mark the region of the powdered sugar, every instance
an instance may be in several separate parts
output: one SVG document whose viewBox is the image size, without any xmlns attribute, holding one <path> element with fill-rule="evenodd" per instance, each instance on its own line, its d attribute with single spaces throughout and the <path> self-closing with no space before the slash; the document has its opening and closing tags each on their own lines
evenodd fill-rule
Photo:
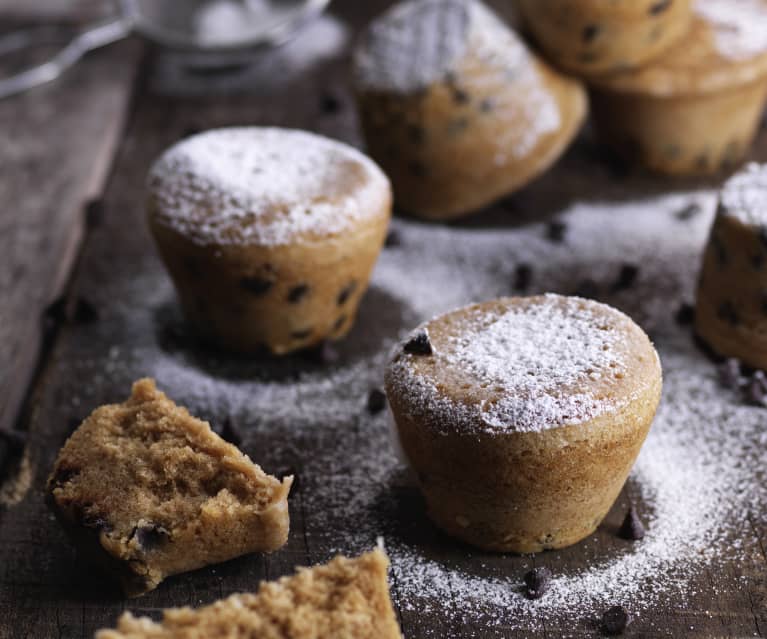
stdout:
<svg viewBox="0 0 767 639">
<path fill-rule="evenodd" d="M 303 131 L 269 128 L 244 127 L 213 130 L 193 136 L 173 146 L 156 162 L 150 173 L 149 188 L 157 202 L 156 220 L 201 244 L 250 243 L 272 245 L 288 244 L 303 236 L 326 236 L 341 232 L 369 216 L 379 215 L 389 195 L 388 180 L 376 165 L 362 154 L 347 145 Z"/>
<path fill-rule="evenodd" d="M 404 354 L 396 356 L 387 379 L 406 399 L 428 413 L 438 412 L 445 427 L 468 427 L 467 423 L 477 422 L 474 412 L 479 410 L 480 420 L 491 432 L 527 432 L 580 423 L 617 408 L 632 397 L 617 389 L 631 365 L 625 344 L 638 333 L 628 318 L 611 308 L 593 301 L 548 294 L 534 304 L 508 307 L 502 313 L 499 309 L 463 311 L 459 322 L 452 321 L 449 336 L 437 345 L 433 354 L 434 365 L 427 374 L 413 369 L 420 356 Z M 491 389 L 491 399 L 483 399 L 480 405 L 465 402 L 462 397 L 451 398 L 443 389 L 447 379 L 455 379 L 471 389 Z M 444 317 L 432 321 L 443 325 Z"/>
<path fill-rule="evenodd" d="M 761 226 L 767 224 L 767 164 L 761 164 L 752 163 L 727 181 L 722 189 L 721 202 L 724 214 L 735 217 L 743 223 L 748 225 Z"/>
<path fill-rule="evenodd" d="M 734 60 L 745 59 L 767 52 L 767 3 L 763 0 L 697 0 L 694 11 L 710 22 L 713 28 L 716 47 L 721 55 Z"/>
</svg>

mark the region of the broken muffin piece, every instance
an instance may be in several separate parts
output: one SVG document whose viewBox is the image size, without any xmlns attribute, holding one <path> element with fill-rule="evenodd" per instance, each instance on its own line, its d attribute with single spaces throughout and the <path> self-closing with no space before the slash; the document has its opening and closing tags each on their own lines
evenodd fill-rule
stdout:
<svg viewBox="0 0 767 639">
<path fill-rule="evenodd" d="M 388 561 L 382 550 L 375 550 L 354 559 L 338 556 L 326 565 L 300 569 L 296 575 L 261 584 L 257 594 L 236 594 L 197 610 L 188 607 L 166 610 L 161 622 L 157 623 L 145 617 L 137 618 L 127 611 L 119 620 L 117 629 L 97 631 L 95 639 L 197 639 L 258 637 L 264 639 L 402 639 L 390 599 L 387 578 Z"/>
<path fill-rule="evenodd" d="M 155 588 L 165 577 L 258 551 L 273 551 L 286 544 L 289 527 L 287 497 L 293 477 L 281 480 L 269 475 L 234 446 L 214 433 L 207 422 L 201 421 L 157 390 L 153 379 L 142 379 L 133 384 L 131 397 L 124 403 L 98 407 L 68 439 L 58 456 L 47 486 L 48 503 L 84 556 L 118 578 L 127 596 L 136 596 Z"/>
</svg>

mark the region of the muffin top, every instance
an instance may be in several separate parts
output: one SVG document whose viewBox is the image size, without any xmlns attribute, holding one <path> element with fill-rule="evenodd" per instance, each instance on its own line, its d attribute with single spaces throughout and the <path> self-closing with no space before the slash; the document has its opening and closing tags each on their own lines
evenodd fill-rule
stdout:
<svg viewBox="0 0 767 639">
<path fill-rule="evenodd" d="M 183 140 L 168 149 L 154 164 L 149 175 L 150 210 L 153 222 L 177 232 L 197 244 L 285 245 L 298 241 L 310 241 L 342 233 L 369 219 L 388 215 L 391 197 L 388 179 L 372 160 L 348 145 L 303 131 L 276 128 L 240 127 L 210 130 Z"/>
<path fill-rule="evenodd" d="M 373 21 L 361 38 L 355 52 L 354 61 L 355 80 L 358 87 L 364 90 L 409 94 L 423 90 L 438 82 L 450 82 L 452 73 L 458 72 L 461 60 L 471 49 L 489 66 L 508 72 L 510 78 L 530 65 L 530 53 L 519 37 L 488 8 L 477 0 L 408 0 L 395 5 Z"/>
<path fill-rule="evenodd" d="M 613 91 L 667 96 L 715 92 L 747 84 L 767 75 L 767 0 L 696 0 L 691 28 L 688 34 L 652 62 L 640 68 L 601 75 L 590 79 L 593 84 Z"/>
<path fill-rule="evenodd" d="M 611 307 L 591 300 L 548 294 L 543 296 L 501 299 L 462 308 L 436 318 L 418 328 L 396 351 L 386 371 L 387 390 L 391 401 L 398 402 L 400 409 L 439 430 L 473 431 L 494 433 L 537 432 L 562 426 L 579 424 L 619 409 L 659 381 L 660 364 L 652 344 L 642 330 L 627 316 Z"/>
<path fill-rule="evenodd" d="M 762 227 L 767 224 L 767 164 L 751 163 L 730 178 L 723 186 L 720 197 L 720 213 L 737 218 L 741 222 L 746 225 Z"/>
</svg>

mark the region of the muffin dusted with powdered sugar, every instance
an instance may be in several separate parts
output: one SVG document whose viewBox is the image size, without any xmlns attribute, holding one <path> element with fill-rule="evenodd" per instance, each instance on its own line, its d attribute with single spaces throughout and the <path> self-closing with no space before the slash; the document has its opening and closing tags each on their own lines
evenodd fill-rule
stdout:
<svg viewBox="0 0 767 639">
<path fill-rule="evenodd" d="M 586 93 L 577 81 L 563 77 L 535 56 L 521 39 L 486 6 L 475 0 L 412 0 L 396 5 L 374 21 L 360 39 L 354 58 L 354 76 L 363 128 L 369 152 L 391 177 L 398 205 L 414 214 L 433 219 L 449 219 L 470 213 L 518 189 L 551 165 L 565 149 L 580 127 L 586 112 Z"/>
<path fill-rule="evenodd" d="M 169 149 L 155 164 L 149 176 L 149 221 L 160 252 L 174 281 L 187 317 L 202 335 L 230 350 L 249 352 L 263 348 L 278 354 L 315 345 L 326 339 L 338 339 L 349 331 L 385 236 L 391 209 L 389 180 L 371 160 L 350 146 L 307 132 L 274 128 L 245 127 L 213 130 L 188 138 Z"/>
<path fill-rule="evenodd" d="M 571 545 L 591 533 L 603 518 L 620 491 L 648 431 L 660 398 L 661 370 L 657 355 L 647 336 L 630 318 L 609 306 L 581 298 L 547 295 L 527 298 L 505 298 L 460 309 L 440 316 L 419 328 L 396 351 L 386 371 L 387 394 L 405 453 L 416 472 L 433 520 L 447 532 L 477 546 L 494 550 L 528 552 Z"/>
</svg>

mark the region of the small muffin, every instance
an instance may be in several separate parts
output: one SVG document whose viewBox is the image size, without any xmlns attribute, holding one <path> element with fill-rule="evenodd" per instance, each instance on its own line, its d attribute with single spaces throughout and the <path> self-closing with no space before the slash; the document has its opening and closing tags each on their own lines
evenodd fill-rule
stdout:
<svg viewBox="0 0 767 639">
<path fill-rule="evenodd" d="M 114 630 L 99 630 L 95 639 L 392 639 L 402 639 L 390 598 L 387 576 L 388 559 L 380 549 L 352 559 L 338 556 L 325 565 L 299 569 L 297 574 L 261 584 L 257 593 L 236 594 L 199 609 L 179 608 L 164 610 L 162 621 L 156 622 L 146 617 L 134 617 L 129 611 L 123 614 Z"/>
<path fill-rule="evenodd" d="M 386 391 L 403 449 L 416 473 L 431 519 L 448 534 L 481 548 L 496 551 L 531 552 L 572 545 L 594 531 L 617 498 L 650 427 L 661 394 L 661 366 L 648 336 L 629 318 L 611 307 L 590 300 L 551 295 L 523 298 L 504 298 L 455 310 L 421 325 L 396 351 L 385 373 Z"/>
<path fill-rule="evenodd" d="M 98 407 L 69 438 L 57 457 L 47 488 L 48 503 L 84 556 L 118 579 L 127 595 L 134 596 L 156 588 L 165 577 L 227 560 L 247 553 L 277 550 L 287 542 L 289 523 L 287 497 L 293 478 L 278 479 L 267 474 L 240 451 L 213 432 L 207 423 L 195 418 L 156 389 L 153 379 L 143 379 L 134 383 L 131 395 L 124 403 Z"/>
<path fill-rule="evenodd" d="M 689 28 L 691 13 L 691 0 L 519 0 L 516 4 L 524 19 L 526 25 L 550 58 L 561 68 L 586 76 L 601 73 L 638 67 L 655 57 L 679 40 Z"/>
<path fill-rule="evenodd" d="M 551 165 L 559 157 L 580 128 L 587 108 L 586 94 L 578 82 L 560 75 L 529 51 L 521 39 L 484 5 L 474 0 L 412 0 L 394 6 L 371 24 L 359 43 L 354 58 L 354 75 L 360 113 L 368 150 L 392 179 L 397 205 L 414 214 L 430 219 L 449 219 L 470 213 L 520 188 Z"/>
<path fill-rule="evenodd" d="M 149 222 L 159 250 L 175 284 L 186 316 L 202 336 L 231 351 L 250 352 L 266 348 L 277 355 L 311 346 L 327 339 L 337 339 L 349 332 L 386 234 L 391 208 L 391 194 L 388 180 L 372 161 L 349 146 L 310 133 L 286 129 L 249 127 L 212 130 L 183 140 L 164 153 L 151 169 L 149 180 Z"/>
<path fill-rule="evenodd" d="M 595 122 L 602 138 L 631 160 L 637 159 L 653 170 L 669 174 L 707 174 L 735 166 L 741 160 L 752 143 L 767 93 L 767 0 L 696 0 L 691 29 L 681 41 L 649 65 L 640 69 L 613 73 L 590 79 L 594 88 L 592 95 Z"/>
<path fill-rule="evenodd" d="M 704 254 L 696 305 L 696 331 L 714 351 L 723 356 L 739 358 L 748 365 L 758 369 L 767 369 L 767 165 L 752 164 L 727 181 L 721 193 L 718 210 Z"/>
</svg>

